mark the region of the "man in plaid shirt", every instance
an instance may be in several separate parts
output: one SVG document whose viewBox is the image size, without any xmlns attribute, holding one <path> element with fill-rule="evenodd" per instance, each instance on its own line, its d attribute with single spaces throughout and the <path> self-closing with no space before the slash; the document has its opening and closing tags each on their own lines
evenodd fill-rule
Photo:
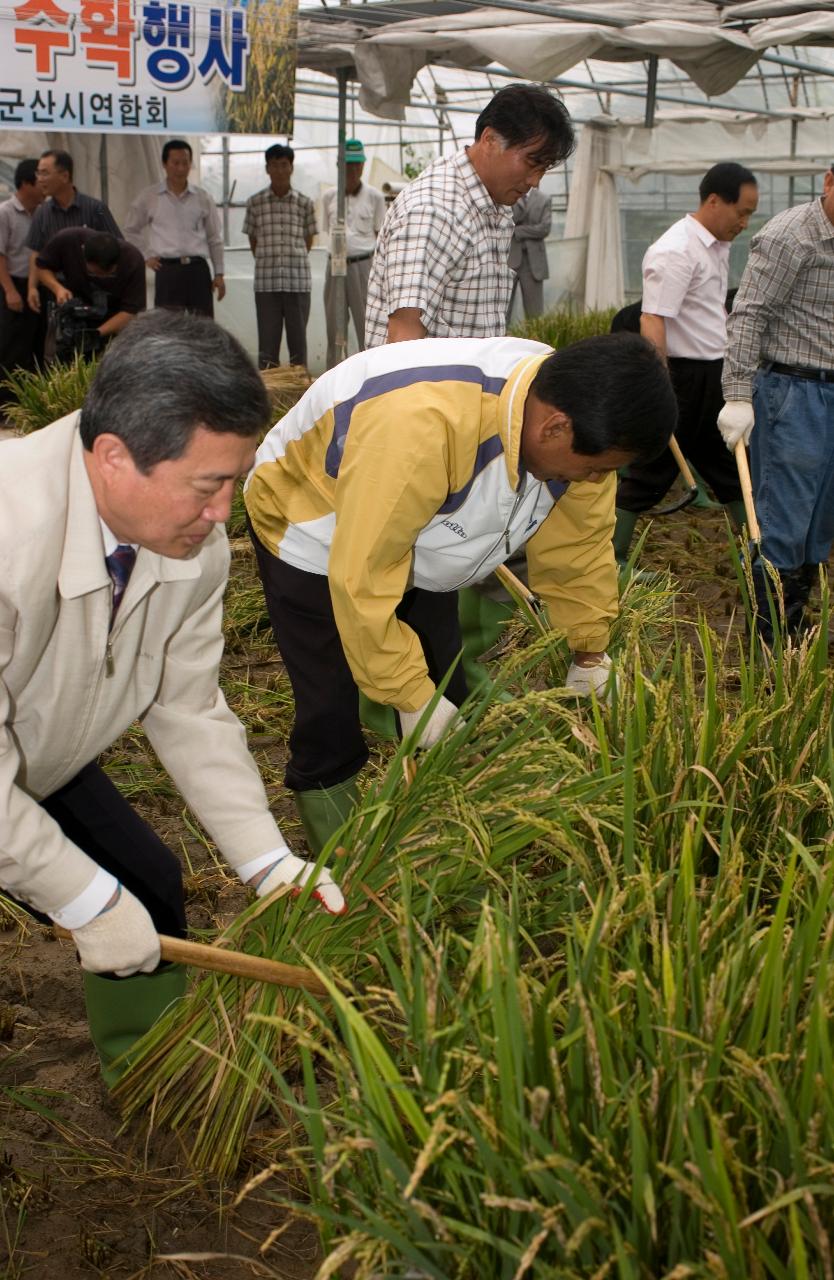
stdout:
<svg viewBox="0 0 834 1280">
<path fill-rule="evenodd" d="M 818 577 L 819 565 L 827 561 L 834 537 L 834 166 L 825 174 L 822 197 L 776 215 L 753 237 L 750 255 L 728 324 L 728 345 L 722 381 L 726 402 L 717 423 L 729 450 L 740 441 L 750 442 L 753 484 L 761 532 L 761 553 L 779 571 L 784 597 L 784 623 L 789 636 L 801 632 L 810 589 Z M 754 565 L 758 631 L 767 644 L 773 643 L 766 575 L 760 561 Z"/>
<path fill-rule="evenodd" d="M 389 210 L 378 239 L 369 284 L 366 317 L 366 346 L 422 337 L 488 337 L 503 335 L 513 276 L 507 261 L 514 226 L 509 207 L 540 183 L 546 171 L 566 159 L 574 147 L 573 128 L 563 103 L 543 86 L 512 85 L 500 90 L 477 118 L 474 143 L 451 156 L 437 160 L 401 192 Z"/>
<path fill-rule="evenodd" d="M 291 188 L 294 154 L 292 147 L 275 143 L 265 151 L 266 169 L 271 185 L 248 200 L 243 227 L 255 259 L 254 285 L 258 332 L 259 365 L 261 369 L 278 364 L 282 335 L 285 324 L 290 364 L 307 365 L 306 327 L 310 308 L 311 279 L 309 252 L 317 229 L 313 202 Z"/>
<path fill-rule="evenodd" d="M 368 348 L 390 342 L 428 337 L 486 338 L 504 335 L 514 275 L 508 263 L 514 224 L 510 207 L 539 184 L 546 171 L 568 158 L 575 142 L 571 120 L 562 102 L 544 86 L 512 84 L 499 91 L 476 118 L 474 142 L 451 156 L 438 159 L 401 192 L 389 210 L 379 235 L 369 281 L 365 339 Z M 488 678 L 479 657 L 494 645 L 509 615 L 505 593 L 489 584 L 460 591 L 460 618 L 463 641 L 463 664 L 472 687 Z M 388 723 L 363 702 L 364 721 L 379 731 L 388 732 Z"/>
</svg>

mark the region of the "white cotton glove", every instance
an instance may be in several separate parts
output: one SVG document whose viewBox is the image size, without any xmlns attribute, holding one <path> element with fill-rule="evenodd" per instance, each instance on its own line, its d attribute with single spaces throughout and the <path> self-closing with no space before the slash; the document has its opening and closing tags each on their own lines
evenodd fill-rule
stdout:
<svg viewBox="0 0 834 1280">
<path fill-rule="evenodd" d="M 579 695 L 587 696 L 594 692 L 601 702 L 607 702 L 609 694 L 609 683 L 612 673 L 612 663 L 610 657 L 605 653 L 599 663 L 592 666 L 581 666 L 574 662 L 570 666 L 565 683 L 565 688 Z"/>
<path fill-rule="evenodd" d="M 732 452 L 741 439 L 746 446 L 749 442 L 755 420 L 752 402 L 740 400 L 730 400 L 725 403 L 718 416 L 717 423 L 720 432 L 728 449 Z"/>
<path fill-rule="evenodd" d="M 449 728 L 454 728 L 463 723 L 456 706 L 442 695 L 423 728 L 416 746 L 420 748 L 426 749 L 436 744 Z M 406 738 L 413 732 L 429 704 L 430 699 L 422 707 L 415 711 L 398 710 L 403 737 Z"/>
<path fill-rule="evenodd" d="M 305 886 L 315 869 L 315 864 L 300 858 L 287 850 L 272 866 L 268 868 L 256 886 L 256 893 L 259 898 L 267 896 L 282 886 L 292 885 L 296 895 L 301 892 L 301 887 Z M 314 890 L 312 894 L 330 914 L 340 915 L 347 913 L 347 906 L 342 892 L 334 882 L 327 867 L 322 867 L 316 877 Z"/>
<path fill-rule="evenodd" d="M 138 972 L 151 973 L 160 964 L 160 945 L 157 932 L 149 913 L 137 897 L 120 885 L 115 903 L 101 912 L 86 924 L 71 931 L 82 967 L 90 972 L 113 972 L 121 978 Z"/>
</svg>

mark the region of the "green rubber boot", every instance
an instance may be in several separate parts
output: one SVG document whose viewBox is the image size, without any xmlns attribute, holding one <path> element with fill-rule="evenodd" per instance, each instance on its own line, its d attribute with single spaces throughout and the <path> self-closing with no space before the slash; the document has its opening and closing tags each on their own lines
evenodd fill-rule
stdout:
<svg viewBox="0 0 834 1280">
<path fill-rule="evenodd" d="M 462 662 L 469 692 L 474 692 L 491 683 L 489 670 L 481 658 L 498 643 L 505 625 L 513 617 L 514 609 L 512 602 L 495 600 L 473 588 L 464 588 L 459 591 L 458 613 L 463 651 Z"/>
<path fill-rule="evenodd" d="M 339 829 L 351 813 L 358 798 L 357 774 L 334 787 L 294 792 L 294 801 L 302 823 L 310 850 L 316 858 L 335 831 Z"/>
<path fill-rule="evenodd" d="M 737 535 L 741 533 L 746 523 L 746 513 L 743 500 L 739 499 L 724 504 L 724 509 Z"/>
<path fill-rule="evenodd" d="M 637 513 L 617 508 L 615 527 L 612 541 L 614 548 L 616 562 L 620 568 L 626 565 L 637 522 L 639 517 Z"/>
<path fill-rule="evenodd" d="M 186 987 L 186 969 L 178 965 L 169 965 L 151 974 L 138 974 L 122 979 L 114 979 L 83 970 L 83 987 L 91 1037 L 100 1058 L 102 1074 L 108 1088 L 113 1089 L 130 1065 L 130 1058 L 124 1056 L 172 1003 L 184 995 Z"/>
<path fill-rule="evenodd" d="M 379 737 L 392 741 L 397 741 L 399 737 L 397 726 L 396 712 L 393 707 L 374 702 L 364 694 L 360 692 L 359 697 L 359 711 L 361 724 Z"/>
</svg>

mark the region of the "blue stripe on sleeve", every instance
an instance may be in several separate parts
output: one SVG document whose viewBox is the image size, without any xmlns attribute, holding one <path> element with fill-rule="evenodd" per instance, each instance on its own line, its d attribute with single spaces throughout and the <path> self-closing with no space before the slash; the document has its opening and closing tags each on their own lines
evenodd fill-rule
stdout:
<svg viewBox="0 0 834 1280">
<path fill-rule="evenodd" d="M 480 385 L 484 393 L 498 395 L 506 384 L 506 378 L 488 376 L 478 366 L 456 365 L 405 368 L 371 378 L 364 382 L 354 396 L 336 406 L 334 414 L 334 430 L 325 457 L 325 472 L 334 479 L 338 476 L 353 412 L 357 405 L 371 399 L 421 382 L 434 383 L 449 381 Z"/>
</svg>

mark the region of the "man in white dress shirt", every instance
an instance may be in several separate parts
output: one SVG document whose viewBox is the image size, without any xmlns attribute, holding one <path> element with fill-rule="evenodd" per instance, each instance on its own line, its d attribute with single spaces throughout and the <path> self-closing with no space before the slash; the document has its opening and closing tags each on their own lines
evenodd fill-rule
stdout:
<svg viewBox="0 0 834 1280">
<path fill-rule="evenodd" d="M 198 313 L 213 317 L 213 291 L 220 302 L 225 295 L 223 234 L 216 205 L 208 193 L 188 181 L 193 159 L 191 144 L 179 138 L 166 142 L 162 152 L 163 180 L 143 190 L 132 203 L 125 224 L 125 238 L 142 252 L 147 264 L 155 274 L 155 306 Z"/>
<path fill-rule="evenodd" d="M 353 320 L 359 349 L 364 349 L 365 315 L 369 277 L 377 236 L 385 216 L 385 199 L 381 191 L 361 181 L 366 157 L 361 140 L 346 139 L 344 154 L 346 168 L 345 181 L 345 214 L 347 269 L 346 286 L 348 311 Z M 338 361 L 336 342 L 336 314 L 335 295 L 329 258 L 325 278 L 324 299 L 327 333 L 327 369 L 332 368 Z M 335 225 L 337 193 L 336 188 L 326 191 L 322 201 L 323 235 L 328 235 Z"/>
<path fill-rule="evenodd" d="M 668 364 L 680 410 L 676 436 L 680 447 L 728 511 L 734 524 L 740 528 L 745 517 L 734 459 L 726 450 L 716 424 L 723 402 L 721 379 L 727 332 L 725 304 L 729 274 L 730 243 L 746 228 L 758 202 L 758 186 L 753 173 L 735 162 L 721 162 L 710 169 L 699 184 L 700 205 L 696 212 L 676 221 L 648 250 L 643 261 L 643 290 L 640 333 L 654 343 Z M 669 449 L 651 464 L 629 467 L 617 490 L 617 523 L 614 542 L 618 561 L 626 561 L 638 515 L 660 502 L 679 472 Z"/>
</svg>

